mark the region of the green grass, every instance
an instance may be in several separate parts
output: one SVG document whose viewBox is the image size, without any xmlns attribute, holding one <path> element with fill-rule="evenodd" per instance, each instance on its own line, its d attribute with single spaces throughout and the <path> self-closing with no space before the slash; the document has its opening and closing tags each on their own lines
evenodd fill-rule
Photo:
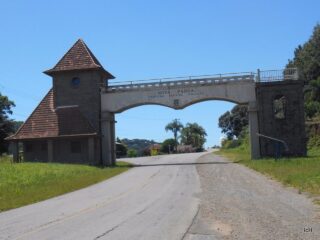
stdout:
<svg viewBox="0 0 320 240">
<path fill-rule="evenodd" d="M 0 164 L 5 163 L 12 163 L 12 156 L 5 155 L 1 155 L 3 156 L 0 156 Z"/>
<path fill-rule="evenodd" d="M 101 168 L 93 166 L 72 164 L 44 163 L 20 163 L 12 164 L 9 157 L 0 158 L 0 211 L 15 208 L 43 200 L 69 192 L 94 184 L 106 179 L 110 178 L 127 170 L 132 166 L 127 163 L 123 162 L 118 162 L 116 167 Z"/>
<path fill-rule="evenodd" d="M 308 157 L 294 158 L 282 158 L 278 160 L 271 159 L 266 158 L 259 160 L 250 160 L 249 152 L 244 150 L 240 148 L 236 148 L 232 149 L 223 149 L 216 153 L 222 155 L 233 161 L 244 165 L 257 171 L 267 175 L 283 183 L 283 184 L 297 188 L 301 192 L 308 192 L 314 195 L 320 195 L 320 150 L 316 149 L 310 150 L 308 153 Z"/>
</svg>

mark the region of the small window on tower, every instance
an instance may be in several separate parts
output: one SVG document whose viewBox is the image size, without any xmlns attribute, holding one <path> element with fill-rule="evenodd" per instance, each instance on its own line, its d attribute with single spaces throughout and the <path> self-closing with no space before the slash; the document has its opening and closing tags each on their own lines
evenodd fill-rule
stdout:
<svg viewBox="0 0 320 240">
<path fill-rule="evenodd" d="M 73 79 L 72 77 L 71 83 L 73 87 L 79 87 L 80 83 L 80 78 L 76 77 L 74 77 Z"/>
<path fill-rule="evenodd" d="M 282 95 L 276 97 L 273 102 L 274 116 L 277 119 L 285 119 L 286 111 L 286 97 Z"/>
</svg>

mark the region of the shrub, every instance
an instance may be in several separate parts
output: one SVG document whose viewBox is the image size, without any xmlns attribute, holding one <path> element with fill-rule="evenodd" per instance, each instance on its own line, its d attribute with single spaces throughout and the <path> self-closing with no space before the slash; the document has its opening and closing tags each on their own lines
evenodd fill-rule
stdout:
<svg viewBox="0 0 320 240">
<path fill-rule="evenodd" d="M 129 149 L 127 153 L 128 155 L 128 157 L 137 157 L 137 151 L 134 149 Z"/>
<path fill-rule="evenodd" d="M 308 149 L 317 148 L 319 148 L 320 146 L 320 135 L 313 135 L 309 137 L 309 140 L 307 145 L 308 147 Z"/>
<path fill-rule="evenodd" d="M 166 153 L 170 153 L 174 151 L 174 146 L 175 148 L 176 143 L 175 139 L 169 138 L 171 139 L 168 139 L 164 140 L 162 144 L 161 145 L 161 152 Z"/>
<path fill-rule="evenodd" d="M 239 147 L 241 150 L 248 151 L 249 149 L 249 136 L 248 127 L 245 127 L 241 132 L 238 137 L 237 139 L 223 139 L 221 143 L 221 148 L 224 149 L 228 149 L 235 148 Z"/>
<path fill-rule="evenodd" d="M 222 149 L 226 149 L 235 148 L 239 146 L 240 146 L 241 142 L 237 139 L 223 139 L 221 143 L 221 145 Z"/>
</svg>

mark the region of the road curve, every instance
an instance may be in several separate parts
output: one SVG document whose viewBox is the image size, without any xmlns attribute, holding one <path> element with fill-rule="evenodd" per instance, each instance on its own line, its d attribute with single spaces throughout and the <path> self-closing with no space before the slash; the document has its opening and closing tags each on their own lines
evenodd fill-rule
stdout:
<svg viewBox="0 0 320 240">
<path fill-rule="evenodd" d="M 90 187 L 38 203 L 0 213 L 0 239 L 65 239 L 89 239 L 93 240 L 102 239 L 122 240 L 127 239 L 133 240 L 137 239 L 160 240 L 183 239 L 191 224 L 199 208 L 200 181 L 194 164 L 203 153 L 186 154 L 130 159 L 136 164 L 141 165 L 113 178 Z"/>
</svg>

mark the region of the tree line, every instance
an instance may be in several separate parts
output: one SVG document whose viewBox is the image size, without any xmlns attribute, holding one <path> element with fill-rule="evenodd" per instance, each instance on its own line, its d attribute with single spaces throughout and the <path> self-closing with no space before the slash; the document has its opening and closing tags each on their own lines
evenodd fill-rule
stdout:
<svg viewBox="0 0 320 240">
<path fill-rule="evenodd" d="M 127 139 L 122 139 L 117 138 L 117 153 L 118 157 L 126 156 L 130 157 L 143 156 L 147 156 L 152 155 L 152 149 L 157 148 L 156 154 L 164 154 L 182 152 L 198 152 L 204 150 L 204 144 L 206 140 L 207 133 L 203 127 L 196 123 L 188 123 L 184 126 L 178 119 L 174 119 L 165 126 L 165 131 L 169 131 L 173 133 L 173 138 L 166 139 L 161 143 L 157 143 L 151 139 L 151 141 L 143 139 L 135 139 L 131 140 Z"/>
<path fill-rule="evenodd" d="M 9 117 L 12 115 L 12 108 L 15 107 L 15 103 L 8 98 L 8 97 L 1 94 L 1 91 L 0 93 L 0 155 L 7 152 L 8 150 L 8 143 L 9 142 L 5 141 L 5 138 L 16 132 L 23 122 L 19 121 L 15 121 Z"/>
<path fill-rule="evenodd" d="M 195 150 L 196 151 L 201 151 L 205 150 L 203 146 L 206 141 L 206 138 L 207 134 L 204 128 L 198 124 L 196 123 L 187 123 L 185 127 L 178 119 L 174 119 L 174 120 L 166 125 L 165 130 L 173 132 L 174 138 L 174 143 L 173 141 L 174 147 L 173 151 L 177 152 L 178 150 L 177 148 L 179 144 L 190 146 L 192 146 Z"/>
</svg>

